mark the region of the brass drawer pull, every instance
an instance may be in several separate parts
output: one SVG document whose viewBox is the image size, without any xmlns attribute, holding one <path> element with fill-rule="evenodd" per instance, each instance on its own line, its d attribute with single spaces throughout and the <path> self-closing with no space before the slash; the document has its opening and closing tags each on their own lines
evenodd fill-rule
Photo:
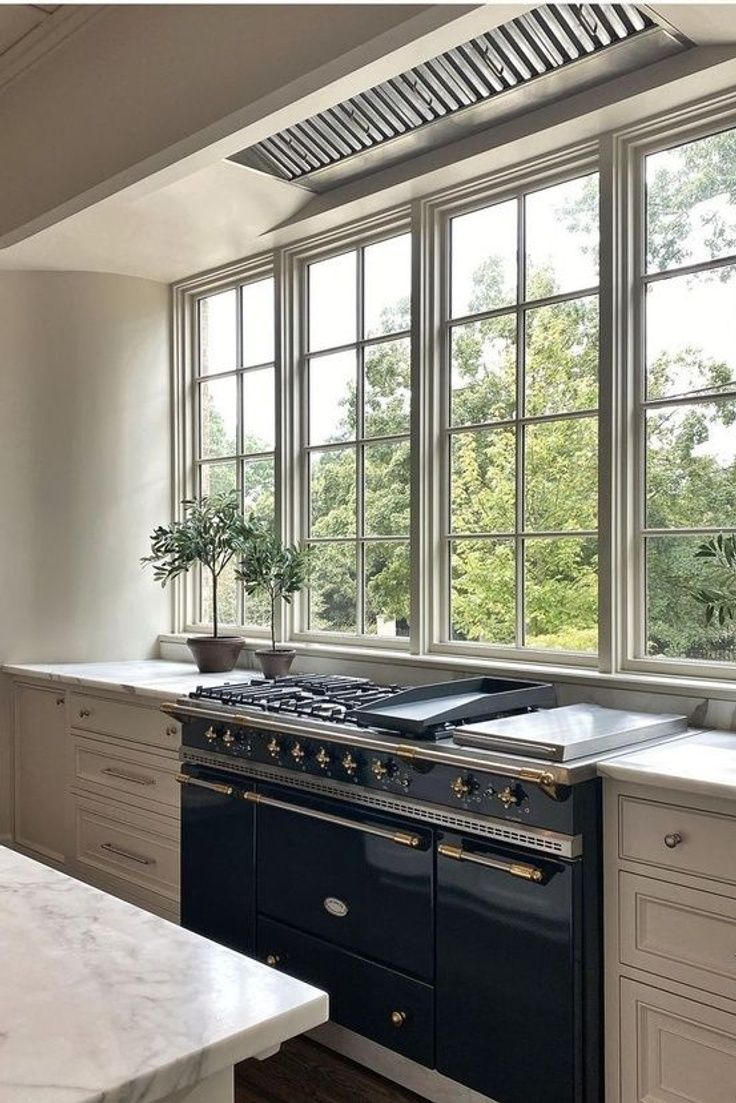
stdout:
<svg viewBox="0 0 736 1103">
<path fill-rule="evenodd" d="M 99 848 L 115 855 L 142 865 L 156 865 L 156 860 L 126 850 L 122 848 L 118 847 L 111 843 L 102 843 Z"/>
<path fill-rule="evenodd" d="M 280 960 L 279 955 L 274 954 L 270 954 L 265 957 L 265 962 L 268 966 L 273 967 L 279 964 Z"/>
<path fill-rule="evenodd" d="M 156 778 L 133 774 L 113 767 L 105 767 L 101 769 L 101 773 L 136 784 L 144 786 L 156 786 Z"/>
<path fill-rule="evenodd" d="M 89 718 L 91 715 L 91 710 L 87 708 L 81 708 L 79 711 L 79 717 L 83 719 L 84 718 Z"/>
<path fill-rule="evenodd" d="M 461 847 L 448 844 L 439 844 L 437 850 L 440 855 L 459 861 L 464 861 L 501 871 L 522 879 L 538 883 L 543 880 L 543 871 L 537 867 L 525 863 L 507 862 L 485 855 L 481 855 L 466 851 Z"/>
<path fill-rule="evenodd" d="M 273 798 L 252 791 L 248 791 L 241 794 L 246 801 L 270 806 L 310 818 L 320 820 L 385 839 L 394 843 L 412 848 L 420 847 L 422 840 L 420 836 L 406 831 L 395 831 L 357 822 L 344 817 L 319 811 Z"/>
<path fill-rule="evenodd" d="M 168 725 L 165 730 L 165 734 L 170 737 L 176 736 L 178 732 L 178 729 L 176 725 Z"/>
<path fill-rule="evenodd" d="M 669 833 L 664 836 L 664 844 L 669 849 L 674 849 L 683 842 L 683 838 L 681 834 L 677 832 Z"/>
<path fill-rule="evenodd" d="M 56 698 L 56 704 L 57 706 L 61 706 L 65 704 L 65 698 L 62 696 Z"/>
<path fill-rule="evenodd" d="M 391 1012 L 390 1020 L 393 1026 L 398 1029 L 404 1026 L 407 1021 L 407 1013 L 401 1010 L 395 1010 Z"/>
<path fill-rule="evenodd" d="M 232 796 L 236 793 L 234 787 L 226 784 L 211 782 L 184 774 L 176 774 L 175 781 L 181 785 L 191 785 L 202 788 L 228 796 Z"/>
</svg>

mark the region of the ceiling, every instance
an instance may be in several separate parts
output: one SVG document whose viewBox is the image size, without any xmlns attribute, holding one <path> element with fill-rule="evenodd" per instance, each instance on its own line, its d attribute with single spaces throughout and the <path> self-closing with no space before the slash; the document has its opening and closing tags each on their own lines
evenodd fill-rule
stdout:
<svg viewBox="0 0 736 1103">
<path fill-rule="evenodd" d="M 526 158 L 543 154 L 543 143 L 557 141 L 555 127 L 548 124 L 531 138 L 523 136 L 524 126 L 517 120 L 493 128 L 494 142 L 482 141 L 461 150 L 461 143 L 449 144 L 441 157 L 417 159 L 417 170 L 424 174 L 417 184 L 408 171 L 390 176 L 388 172 L 346 188 L 340 188 L 319 202 L 303 189 L 225 160 L 244 145 L 245 132 L 233 133 L 198 154 L 196 164 L 180 162 L 176 175 L 150 177 L 0 251 L 0 269 L 70 269 L 118 272 L 169 282 L 209 268 L 221 266 L 285 239 L 282 227 L 298 226 L 293 236 L 323 228 L 321 223 L 308 220 L 331 206 L 333 219 L 363 218 L 378 188 L 385 188 L 386 203 L 401 203 L 429 188 L 452 182 L 448 174 L 488 172 L 494 155 Z M 582 141 L 595 134 L 678 102 L 708 94 L 727 78 L 736 85 L 736 3 L 649 5 L 649 9 L 695 44 L 690 56 L 661 62 L 662 83 L 678 74 L 677 90 L 661 96 L 654 71 L 647 89 L 644 74 L 632 74 L 631 80 L 610 81 L 606 97 L 595 90 L 578 106 L 562 102 L 529 114 L 529 128 L 535 115 L 559 118 L 566 124 L 563 141 Z M 4 49 L 9 52 L 51 18 L 50 7 L 0 6 L 0 83 Z M 533 5 L 486 5 L 482 8 L 488 27 Z M 9 46 L 13 34 L 21 35 Z"/>
</svg>

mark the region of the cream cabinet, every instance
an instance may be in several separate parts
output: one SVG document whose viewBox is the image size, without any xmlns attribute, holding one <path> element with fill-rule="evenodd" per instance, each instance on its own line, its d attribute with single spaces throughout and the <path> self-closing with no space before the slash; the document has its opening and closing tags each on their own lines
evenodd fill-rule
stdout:
<svg viewBox="0 0 736 1103">
<path fill-rule="evenodd" d="M 736 1099 L 736 802 L 605 781 L 606 1050 L 606 1103 L 734 1103 Z"/>
<path fill-rule="evenodd" d="M 18 683 L 14 683 L 15 713 L 15 845 L 31 854 L 63 866 L 72 875 L 174 921 L 178 920 L 179 890 L 179 788 L 176 781 L 180 727 L 158 709 L 155 699 L 144 703 L 131 702 L 129 695 Z"/>
</svg>

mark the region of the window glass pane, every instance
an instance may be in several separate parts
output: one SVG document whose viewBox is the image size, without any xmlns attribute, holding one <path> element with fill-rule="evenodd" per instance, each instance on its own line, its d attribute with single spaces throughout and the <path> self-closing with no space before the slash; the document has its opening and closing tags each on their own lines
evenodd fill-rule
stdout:
<svg viewBox="0 0 736 1103">
<path fill-rule="evenodd" d="M 310 453 L 310 515 L 311 523 L 310 534 L 314 536 L 351 536 L 355 534 L 356 524 L 356 472 L 354 447 Z"/>
<path fill-rule="evenodd" d="M 451 331 L 451 425 L 460 425 L 503 420 L 514 416 L 516 401 L 516 320 L 514 315 L 505 315 L 500 317 L 453 327 Z"/>
<path fill-rule="evenodd" d="M 486 532 L 491 533 L 514 532 L 515 526 L 516 479 L 516 431 L 511 428 L 453 434 L 451 445 L 451 498 L 450 502 L 451 528 L 453 532 L 474 533 Z"/>
<path fill-rule="evenodd" d="M 368 634 L 384 637 L 408 637 L 410 629 L 409 619 L 410 597 L 410 558 L 409 545 L 404 543 L 370 542 L 365 545 L 365 618 L 364 631 Z"/>
<path fill-rule="evenodd" d="M 354 341 L 356 337 L 357 307 L 356 294 L 356 252 L 352 251 L 323 261 L 309 264 L 309 351 L 344 346 Z"/>
<path fill-rule="evenodd" d="M 526 429 L 525 464 L 526 526 L 529 531 L 547 531 L 586 530 L 595 529 L 597 522 L 597 487 L 598 447 L 597 419 L 591 417 L 529 425 Z"/>
<path fill-rule="evenodd" d="M 236 381 L 235 376 L 199 383 L 201 428 L 201 457 L 205 458 L 234 455 L 236 451 L 236 424 L 237 420 L 236 397 Z"/>
<path fill-rule="evenodd" d="M 357 598 L 356 575 L 356 546 L 352 543 L 343 544 L 326 543 L 315 545 L 310 566 L 309 613 L 309 629 L 356 634 L 356 606 Z"/>
<path fill-rule="evenodd" d="M 410 326 L 411 266 L 411 239 L 408 233 L 366 247 L 364 251 L 364 336 L 369 338 L 408 330 Z"/>
<path fill-rule="evenodd" d="M 353 350 L 310 359 L 308 368 L 309 374 L 309 444 L 331 443 L 355 438 L 356 430 L 356 355 Z"/>
<path fill-rule="evenodd" d="M 597 652 L 598 589 L 597 541 L 589 538 L 564 538 L 560 539 L 526 539 L 525 547 L 525 645 L 532 648 L 590 653 Z"/>
<path fill-rule="evenodd" d="M 199 301 L 199 342 L 200 356 L 199 371 L 202 375 L 234 370 L 237 366 L 237 347 L 236 343 L 237 329 L 237 292 L 233 290 L 206 297 Z"/>
<path fill-rule="evenodd" d="M 364 449 L 365 479 L 365 535 L 408 535 L 410 506 L 410 450 L 409 441 L 370 445 Z"/>
<path fill-rule="evenodd" d="M 529 194 L 526 199 L 526 299 L 531 300 L 596 286 L 598 282 L 598 175 L 594 174 Z"/>
<path fill-rule="evenodd" d="M 458 540 L 451 543 L 450 552 L 451 583 L 450 604 L 450 635 L 453 640 L 483 642 L 512 646 L 515 641 L 515 546 L 513 540 Z"/>
<path fill-rule="evenodd" d="M 245 285 L 242 289 L 243 329 L 243 366 L 269 363 L 274 360 L 274 280 L 269 278 Z"/>
<path fill-rule="evenodd" d="M 451 222 L 451 317 L 458 317 L 510 305 L 517 300 L 517 202 L 513 200 L 453 218 Z"/>
<path fill-rule="evenodd" d="M 721 580 L 716 566 L 707 560 L 695 558 L 695 553 L 705 536 L 650 536 L 645 539 L 647 602 L 646 654 L 703 661 L 736 662 L 736 626 L 731 622 L 721 627 L 716 622 L 706 626 L 704 607 L 696 601 L 693 594 L 703 587 L 719 586 Z"/>
<path fill-rule="evenodd" d="M 526 414 L 532 416 L 596 408 L 598 400 L 598 297 L 594 296 L 529 310 L 526 314 L 525 327 L 526 356 L 525 387 Z"/>
<path fill-rule="evenodd" d="M 238 593 L 241 584 L 236 581 L 235 574 L 236 565 L 232 560 L 220 574 L 218 581 L 218 626 L 226 625 L 231 626 L 237 623 Z M 210 572 L 202 570 L 202 624 L 213 624 L 212 578 Z"/>
<path fill-rule="evenodd" d="M 410 411 L 410 343 L 408 338 L 370 346 L 365 350 L 364 369 L 364 432 L 366 436 L 379 436 L 401 434 L 409 431 Z"/>
<path fill-rule="evenodd" d="M 274 461 L 272 457 L 259 459 L 247 460 L 243 465 L 243 481 L 244 511 L 246 515 L 251 515 L 256 519 L 270 525 L 274 524 L 275 509 L 274 502 Z"/>
<path fill-rule="evenodd" d="M 273 367 L 245 372 L 242 377 L 243 407 L 243 449 L 246 454 L 273 450 L 275 442 L 275 380 Z"/>
<path fill-rule="evenodd" d="M 647 264 L 648 271 L 659 271 L 718 258 L 736 253 L 736 190 L 734 186 L 736 161 L 736 130 L 730 130 L 649 156 L 646 160 Z"/>
<path fill-rule="evenodd" d="M 664 279 L 648 285 L 646 293 L 646 321 L 647 397 L 652 398 L 686 394 L 695 391 L 711 390 L 733 384 L 736 379 L 736 343 L 734 339 L 734 316 L 736 312 L 736 268 L 728 266 L 715 271 Z"/>
<path fill-rule="evenodd" d="M 663 527 L 736 526 L 736 401 L 723 400 L 690 405 L 680 405 L 647 411 L 646 501 L 647 505 L 647 526 L 656 528 Z"/>
<path fill-rule="evenodd" d="M 237 480 L 235 463 L 203 464 L 200 468 L 200 496 L 207 496 L 226 493 L 236 489 Z"/>
</svg>

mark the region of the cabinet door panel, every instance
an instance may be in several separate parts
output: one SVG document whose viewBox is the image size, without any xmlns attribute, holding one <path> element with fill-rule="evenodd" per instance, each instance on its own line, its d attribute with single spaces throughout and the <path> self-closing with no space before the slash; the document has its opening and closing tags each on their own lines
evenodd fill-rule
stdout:
<svg viewBox="0 0 736 1103">
<path fill-rule="evenodd" d="M 65 855 L 65 750 L 66 729 L 64 692 L 58 689 L 48 689 L 16 684 L 14 691 L 15 727 L 15 839 L 21 845 L 57 862 L 63 862 Z"/>
</svg>

